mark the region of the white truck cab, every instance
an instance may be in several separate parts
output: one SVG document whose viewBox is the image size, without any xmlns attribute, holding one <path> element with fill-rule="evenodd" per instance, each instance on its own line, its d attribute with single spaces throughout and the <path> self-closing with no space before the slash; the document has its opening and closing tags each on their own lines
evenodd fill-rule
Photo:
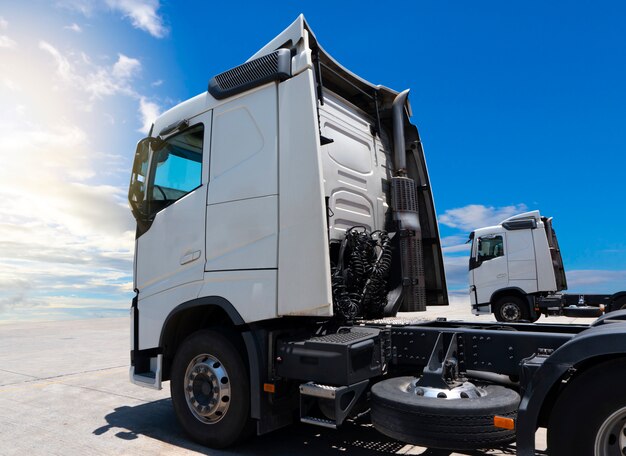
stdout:
<svg viewBox="0 0 626 456">
<path fill-rule="evenodd" d="M 400 92 L 364 81 L 340 65 L 324 51 L 302 16 L 243 64 L 210 78 L 208 90 L 162 114 L 136 149 L 128 200 L 137 223 L 134 271 L 135 296 L 131 306 L 131 381 L 140 386 L 160 389 L 168 381 L 174 410 L 181 428 L 196 442 L 215 448 L 235 445 L 255 432 L 261 436 L 298 421 L 335 430 L 369 409 L 373 428 L 399 441 L 444 449 L 494 448 L 516 440 L 519 456 L 534 456 L 534 432 L 547 418 L 555 420 L 548 435 L 556 454 L 573 454 L 568 447 L 584 448 L 578 454 L 590 454 L 596 434 L 608 448 L 618 427 L 626 420 L 626 398 L 594 371 L 577 386 L 598 392 L 597 380 L 608 386 L 609 408 L 580 412 L 597 418 L 589 428 L 593 435 L 571 440 L 573 401 L 556 386 L 581 365 L 613 373 L 620 382 L 626 369 L 626 341 L 622 320 L 598 321 L 599 329 L 575 324 L 558 330 L 517 325 L 462 323 L 398 315 L 398 311 L 421 311 L 432 305 L 446 305 L 448 300 L 436 214 L 424 154 L 417 128 L 411 124 L 407 90 Z M 513 249 L 508 230 L 480 241 L 480 267 L 485 269 Z M 528 257 L 519 255 L 515 283 L 530 282 Z M 539 416 L 543 403 L 556 404 L 557 415 Z M 607 353 L 605 337 L 612 337 L 610 364 L 595 361 Z M 580 411 L 578 390 L 563 390 L 575 396 Z M 513 376 L 522 379 L 518 387 L 510 381 Z M 554 363 L 544 354 L 555 351 Z"/>
<path fill-rule="evenodd" d="M 542 313 L 548 314 L 597 317 L 605 310 L 614 310 L 626 303 L 623 292 L 610 295 L 567 295 L 559 292 L 567 289 L 566 276 L 555 230 L 552 226 L 552 218 L 542 217 L 539 211 L 532 211 L 513 216 L 496 225 L 478 229 L 469 234 L 472 241 L 469 269 L 469 288 L 472 312 L 477 315 L 493 313 L 498 321 L 536 321 Z"/>
</svg>

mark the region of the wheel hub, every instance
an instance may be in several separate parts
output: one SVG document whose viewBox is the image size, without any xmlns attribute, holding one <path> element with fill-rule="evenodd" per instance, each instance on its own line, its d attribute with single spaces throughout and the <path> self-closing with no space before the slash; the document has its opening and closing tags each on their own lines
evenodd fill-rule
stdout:
<svg viewBox="0 0 626 456">
<path fill-rule="evenodd" d="M 512 303 L 504 303 L 501 308 L 501 314 L 505 320 L 510 321 L 516 321 L 520 319 L 521 313 L 519 308 L 516 304 Z"/>
<path fill-rule="evenodd" d="M 626 406 L 615 412 L 607 418 L 601 426 L 596 436 L 595 447 L 595 456 L 626 456 Z"/>
<path fill-rule="evenodd" d="M 222 363 L 214 356 L 207 354 L 197 355 L 189 364 L 185 374 L 185 398 L 190 410 L 197 419 L 205 423 L 216 423 L 225 416 L 230 404 L 230 383 L 228 374 Z"/>
<path fill-rule="evenodd" d="M 432 398 L 436 398 L 449 400 L 454 399 L 466 399 L 482 397 L 487 395 L 486 391 L 482 388 L 476 387 L 472 382 L 466 382 L 456 387 L 448 389 L 438 388 L 419 385 L 417 378 L 415 381 L 410 382 L 407 388 L 407 392 L 420 396 Z"/>
</svg>

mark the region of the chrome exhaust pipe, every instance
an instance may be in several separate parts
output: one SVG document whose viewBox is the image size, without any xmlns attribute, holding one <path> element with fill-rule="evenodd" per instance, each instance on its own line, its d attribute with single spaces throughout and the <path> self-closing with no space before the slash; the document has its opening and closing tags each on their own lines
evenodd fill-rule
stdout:
<svg viewBox="0 0 626 456">
<path fill-rule="evenodd" d="M 408 88 L 396 96 L 392 104 L 393 135 L 394 149 L 394 160 L 395 174 L 398 176 L 406 176 L 406 146 L 404 130 L 404 112 L 409 92 Z"/>
</svg>

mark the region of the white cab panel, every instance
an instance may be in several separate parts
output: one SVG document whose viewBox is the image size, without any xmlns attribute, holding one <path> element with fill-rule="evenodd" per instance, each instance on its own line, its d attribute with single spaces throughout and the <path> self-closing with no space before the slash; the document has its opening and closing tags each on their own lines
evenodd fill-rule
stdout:
<svg viewBox="0 0 626 456">
<path fill-rule="evenodd" d="M 200 180 L 203 184 L 156 214 L 150 228 L 136 240 L 136 250 L 142 254 L 135 256 L 135 285 L 139 291 L 140 301 L 156 293 L 190 282 L 202 280 L 204 272 L 205 252 L 205 215 L 202 209 L 206 205 L 208 168 L 211 132 L 211 111 L 191 119 L 191 125 L 202 123 L 204 127 L 202 163 Z"/>
<path fill-rule="evenodd" d="M 278 315 L 332 315 L 332 302 L 325 202 L 321 162 L 313 74 L 311 69 L 279 84 L 279 185 L 280 189 L 279 208 L 278 293 Z"/>
<path fill-rule="evenodd" d="M 207 206 L 206 233 L 206 250 L 207 254 L 206 271 L 218 270 L 278 268 L 277 252 L 278 244 L 278 196 L 269 196 L 235 201 Z"/>
<path fill-rule="evenodd" d="M 535 265 L 535 254 L 533 240 L 532 230 L 528 229 L 522 230 L 512 230 L 506 232 L 506 240 L 507 248 L 506 255 L 508 259 L 508 264 L 509 286 L 521 288 L 525 293 L 533 293 L 537 291 L 537 277 Z"/>
<path fill-rule="evenodd" d="M 506 236 L 504 232 L 500 231 L 487 235 L 487 239 L 495 235 L 502 238 L 503 251 L 503 255 L 482 261 L 479 266 L 473 269 L 473 278 L 476 288 L 476 292 L 478 304 L 486 303 L 490 302 L 491 297 L 494 292 L 509 285 L 508 257 L 507 254 L 508 248 Z"/>
<path fill-rule="evenodd" d="M 324 176 L 324 186 L 325 196 L 329 197 L 330 221 L 330 239 L 343 239 L 346 230 L 354 226 L 362 226 L 371 231 L 384 228 L 384 214 L 387 209 L 386 200 L 384 196 L 382 180 L 390 176 L 387 164 L 388 159 L 379 140 L 372 135 L 371 128 L 373 121 L 339 97 L 326 90 L 324 94 L 324 105 L 320 106 L 320 127 L 323 136 L 333 141 L 321 147 Z"/>
<path fill-rule="evenodd" d="M 228 300 L 239 313 L 245 322 L 252 322 L 277 317 L 276 306 L 277 299 L 276 294 L 277 270 L 244 270 L 242 271 L 231 271 L 209 272 L 205 273 L 205 281 L 198 297 L 218 296 Z"/>
<path fill-rule="evenodd" d="M 536 265 L 538 282 L 537 286 L 540 291 L 545 291 L 554 292 L 558 291 L 557 287 L 554 267 L 550 253 L 550 249 L 543 222 L 538 222 L 538 227 L 533 232 L 534 249 L 536 253 Z"/>
<path fill-rule="evenodd" d="M 137 276 L 136 285 L 140 293 L 140 298 L 144 298 L 172 287 L 192 281 L 202 280 L 204 269 L 204 214 L 198 209 L 203 207 L 206 199 L 206 185 L 204 185 L 157 213 L 150 229 L 137 240 L 138 248 L 142 253 L 137 258 Z M 192 261 L 187 260 L 196 256 Z"/>
<path fill-rule="evenodd" d="M 139 349 L 147 349 L 159 346 L 159 341 L 165 320 L 172 310 L 178 305 L 196 298 L 202 286 L 203 281 L 197 281 L 166 290 L 160 293 L 147 297 L 143 297 L 140 292 L 139 306 Z"/>
<path fill-rule="evenodd" d="M 211 146 L 211 155 L 208 204 L 213 204 L 236 200 L 278 194 L 277 161 L 277 84 L 271 83 L 215 108 L 213 115 L 213 134 Z"/>
</svg>

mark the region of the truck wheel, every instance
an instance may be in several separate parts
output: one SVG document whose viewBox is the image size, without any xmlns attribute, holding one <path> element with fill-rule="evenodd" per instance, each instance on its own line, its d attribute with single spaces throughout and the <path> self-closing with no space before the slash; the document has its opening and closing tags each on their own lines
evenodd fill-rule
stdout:
<svg viewBox="0 0 626 456">
<path fill-rule="evenodd" d="M 231 445 L 244 437 L 246 426 L 249 420 L 250 394 L 248 375 L 242 359 L 237 350 L 225 336 L 215 331 L 203 330 L 192 334 L 181 344 L 175 356 L 171 371 L 171 395 L 175 412 L 181 425 L 194 441 L 215 448 L 222 448 Z"/>
<path fill-rule="evenodd" d="M 573 380 L 559 396 L 551 412 L 548 428 L 548 449 L 550 456 L 577 455 L 609 456 L 626 454 L 626 389 L 624 389 L 624 378 L 626 378 L 626 359 L 622 358 L 605 362 L 589 369 Z"/>
<path fill-rule="evenodd" d="M 383 434 L 403 442 L 431 448 L 448 449 L 471 449 L 495 447 L 512 442 L 515 438 L 515 431 L 494 427 L 494 415 L 515 419 L 520 398 L 517 392 L 501 386 L 491 385 L 477 389 L 482 393 L 481 397 L 470 397 L 462 392 L 454 398 L 441 398 L 442 390 L 438 393 L 420 396 L 416 392 L 414 377 L 398 377 L 379 382 L 371 388 L 371 420 L 375 428 Z"/>
<path fill-rule="evenodd" d="M 504 322 L 516 322 L 522 320 L 530 321 L 530 314 L 527 302 L 520 298 L 515 296 L 505 296 L 498 299 L 494 305 L 494 315 L 497 321 Z"/>
</svg>

